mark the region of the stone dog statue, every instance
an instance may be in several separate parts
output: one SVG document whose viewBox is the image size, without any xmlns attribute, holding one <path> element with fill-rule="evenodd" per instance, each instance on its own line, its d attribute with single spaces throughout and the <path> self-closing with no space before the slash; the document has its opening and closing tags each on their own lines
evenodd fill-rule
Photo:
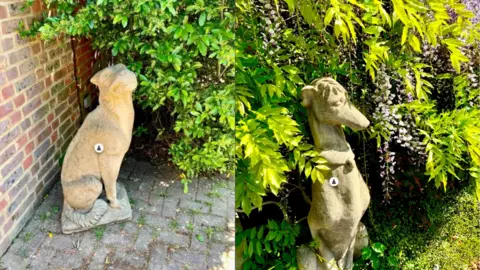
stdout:
<svg viewBox="0 0 480 270">
<path fill-rule="evenodd" d="M 338 82 L 330 78 L 322 78 L 314 81 L 302 89 L 302 104 L 307 108 L 309 124 L 313 135 L 315 145 L 321 156 L 326 159 L 331 170 L 331 177 L 326 179 L 323 183 L 317 182 L 312 185 L 312 199 L 311 208 L 308 215 L 308 223 L 313 238 L 321 243 L 315 255 L 304 247 L 299 248 L 297 255 L 298 261 L 301 269 L 352 269 L 354 253 L 358 253 L 364 247 L 368 245 L 368 235 L 365 227 L 360 221 L 370 202 L 369 190 L 356 166 L 353 153 L 345 138 L 341 124 L 358 130 L 367 128 L 370 121 L 347 100 L 347 92 Z"/>
<path fill-rule="evenodd" d="M 118 64 L 101 70 L 92 77 L 91 82 L 99 87 L 99 106 L 88 115 L 67 149 L 61 173 L 61 180 L 64 198 L 64 205 L 62 215 L 62 232 L 69 233 L 85 230 L 95 226 L 121 220 L 131 219 L 131 209 L 124 187 L 117 182 L 120 166 L 131 142 L 134 117 L 132 94 L 137 86 L 136 75 L 122 64 Z M 106 196 L 109 202 L 109 207 L 105 201 L 99 198 L 103 189 L 104 184 Z"/>
</svg>

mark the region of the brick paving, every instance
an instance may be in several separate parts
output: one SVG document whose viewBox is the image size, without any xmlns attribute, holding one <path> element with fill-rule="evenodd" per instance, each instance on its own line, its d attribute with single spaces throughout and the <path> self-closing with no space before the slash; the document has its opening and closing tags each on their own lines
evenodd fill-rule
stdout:
<svg viewBox="0 0 480 270">
<path fill-rule="evenodd" d="M 223 176 L 195 179 L 189 186 L 189 193 L 185 195 L 181 182 L 177 180 L 179 173 L 167 165 L 154 167 L 147 162 L 126 158 L 122 166 L 119 179 L 126 187 L 132 207 L 133 215 L 132 220 L 98 227 L 89 231 L 65 235 L 61 234 L 60 217 L 63 198 L 60 183 L 55 184 L 31 219 L 24 228 L 4 255 L 0 260 L 0 269 L 135 269 L 234 269 L 234 181 Z"/>
</svg>

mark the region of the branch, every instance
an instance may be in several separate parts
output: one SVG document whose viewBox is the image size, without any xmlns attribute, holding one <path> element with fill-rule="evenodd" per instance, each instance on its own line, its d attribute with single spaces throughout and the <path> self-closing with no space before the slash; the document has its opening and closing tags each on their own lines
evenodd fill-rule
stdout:
<svg viewBox="0 0 480 270">
<path fill-rule="evenodd" d="M 302 196 L 307 203 L 307 204 L 311 205 L 311 201 L 310 199 L 303 188 L 302 187 L 291 183 L 286 183 L 293 186 L 301 191 Z"/>
</svg>

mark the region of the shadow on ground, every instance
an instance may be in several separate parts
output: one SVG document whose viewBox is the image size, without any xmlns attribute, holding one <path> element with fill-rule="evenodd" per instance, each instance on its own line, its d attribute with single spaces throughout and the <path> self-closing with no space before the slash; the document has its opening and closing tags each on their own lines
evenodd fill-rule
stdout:
<svg viewBox="0 0 480 270">
<path fill-rule="evenodd" d="M 89 231 L 67 235 L 61 234 L 60 217 L 63 198 L 60 183 L 55 185 L 9 249 L 0 260 L 0 269 L 170 269 L 234 269 L 234 213 L 228 209 L 234 209 L 234 181 L 221 176 L 194 180 L 189 186 L 189 194 L 184 194 L 182 184 L 177 180 L 178 172 L 167 166 L 153 167 L 149 163 L 126 157 L 118 179 L 125 184 L 132 205 L 133 219 L 129 221 L 101 226 Z"/>
</svg>

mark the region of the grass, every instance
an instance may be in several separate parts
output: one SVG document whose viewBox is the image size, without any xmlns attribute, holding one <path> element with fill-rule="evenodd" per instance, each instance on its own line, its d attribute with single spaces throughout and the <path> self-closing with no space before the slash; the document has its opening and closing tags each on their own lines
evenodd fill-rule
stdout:
<svg viewBox="0 0 480 270">
<path fill-rule="evenodd" d="M 214 233 L 216 232 L 220 232 L 224 230 L 223 229 L 219 227 L 206 227 L 204 230 L 205 233 L 208 239 L 211 239 L 212 238 Z"/>
<path fill-rule="evenodd" d="M 210 207 L 214 204 L 212 202 L 203 202 L 205 205 Z"/>
<path fill-rule="evenodd" d="M 473 195 L 467 191 L 452 191 L 440 196 L 429 196 L 416 202 L 401 201 L 395 202 L 385 210 L 375 209 L 371 211 L 367 226 L 369 230 L 371 241 L 384 243 L 389 249 L 394 248 L 398 251 L 395 256 L 401 261 L 401 269 L 432 269 L 437 265 L 441 270 L 458 269 L 467 269 L 472 263 L 480 261 L 480 225 L 480 211 Z"/>
<path fill-rule="evenodd" d="M 194 228 L 194 224 L 191 222 L 187 222 L 186 225 L 187 230 L 193 232 Z"/>
<path fill-rule="evenodd" d="M 190 216 L 194 216 L 200 214 L 201 214 L 203 213 L 199 211 L 194 209 L 188 209 L 186 210 L 187 212 Z"/>
<path fill-rule="evenodd" d="M 94 230 L 97 241 L 101 240 L 104 234 L 106 227 L 106 225 L 103 225 L 96 227 Z"/>
<path fill-rule="evenodd" d="M 40 219 L 43 223 L 44 222 L 51 216 L 51 212 L 45 212 L 40 215 Z"/>
<path fill-rule="evenodd" d="M 216 190 L 215 190 L 208 192 L 206 195 L 207 197 L 212 198 L 221 198 L 221 194 Z"/>
<path fill-rule="evenodd" d="M 177 220 L 172 220 L 171 222 L 170 220 L 169 226 L 168 224 L 169 228 L 171 228 L 173 230 L 175 230 L 179 228 L 179 224 Z"/>
<path fill-rule="evenodd" d="M 28 258 L 28 252 L 26 248 L 22 248 L 20 251 L 20 256 L 24 258 Z"/>
<path fill-rule="evenodd" d="M 141 227 L 146 224 L 146 220 L 145 215 L 144 213 L 141 213 L 139 218 L 137 219 L 137 223 L 139 227 Z"/>
<path fill-rule="evenodd" d="M 30 241 L 33 237 L 33 233 L 31 232 L 26 232 L 24 236 L 23 237 L 23 241 L 26 243 Z"/>
</svg>

